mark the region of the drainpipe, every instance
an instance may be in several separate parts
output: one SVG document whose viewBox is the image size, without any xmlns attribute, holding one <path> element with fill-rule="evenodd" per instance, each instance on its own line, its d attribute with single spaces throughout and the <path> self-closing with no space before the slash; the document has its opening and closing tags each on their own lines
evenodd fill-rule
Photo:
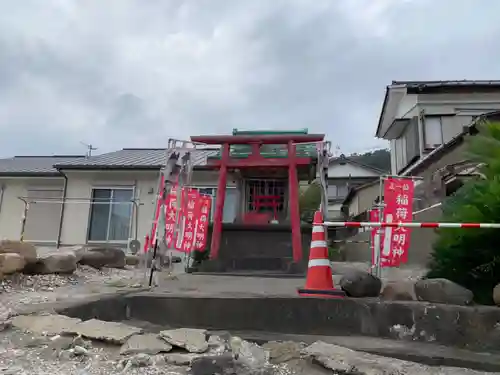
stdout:
<svg viewBox="0 0 500 375">
<path fill-rule="evenodd" d="M 68 178 L 67 177 L 60 169 L 59 172 L 62 176 L 64 179 L 63 191 L 62 198 L 62 204 L 60 214 L 59 224 L 57 237 L 56 248 L 59 249 L 61 241 L 63 223 L 64 219 L 65 208 L 65 204 L 67 193 Z"/>
</svg>

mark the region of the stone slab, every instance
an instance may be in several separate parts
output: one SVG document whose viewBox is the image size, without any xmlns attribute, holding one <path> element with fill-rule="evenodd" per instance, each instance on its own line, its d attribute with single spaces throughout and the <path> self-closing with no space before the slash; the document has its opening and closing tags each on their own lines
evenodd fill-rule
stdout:
<svg viewBox="0 0 500 375">
<path fill-rule="evenodd" d="M 470 374 L 471 370 L 452 367 L 431 367 L 420 364 L 356 351 L 343 347 L 318 341 L 309 346 L 302 351 L 303 354 L 313 357 L 317 362 L 336 373 L 348 374 L 348 373 L 368 375 L 381 375 L 394 374 L 417 375 L 425 374 L 444 375 L 463 375 Z"/>
<path fill-rule="evenodd" d="M 123 323 L 104 321 L 95 319 L 91 319 L 72 326 L 66 333 L 77 334 L 87 338 L 117 344 L 123 344 L 133 335 L 141 334 L 144 330 Z"/>
<path fill-rule="evenodd" d="M 206 335 L 208 331 L 201 329 L 179 328 L 181 329 L 165 330 L 160 332 L 159 335 L 161 338 L 170 344 L 178 347 L 183 348 L 192 353 L 203 353 L 208 350 L 209 346 Z"/>
<path fill-rule="evenodd" d="M 120 354 L 125 355 L 142 353 L 150 355 L 155 355 L 159 353 L 164 353 L 168 352 L 172 350 L 172 346 L 165 341 L 161 339 L 155 334 L 145 334 L 141 335 L 132 335 L 120 349 Z"/>
<path fill-rule="evenodd" d="M 63 315 L 52 314 L 50 315 L 23 315 L 17 316 L 12 319 L 12 326 L 21 330 L 34 333 L 48 335 L 56 335 L 66 331 L 72 330 L 77 324 L 81 322 L 81 319 L 68 317 Z"/>
</svg>

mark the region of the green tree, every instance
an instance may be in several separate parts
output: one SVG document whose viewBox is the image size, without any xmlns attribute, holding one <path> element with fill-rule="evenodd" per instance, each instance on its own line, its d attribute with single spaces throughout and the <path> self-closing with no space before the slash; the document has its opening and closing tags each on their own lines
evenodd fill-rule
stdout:
<svg viewBox="0 0 500 375">
<path fill-rule="evenodd" d="M 500 281 L 500 249 L 497 244 L 500 239 L 500 232 L 496 229 L 440 229 L 438 239 L 434 245 L 428 278 L 446 278 L 468 288 L 474 292 L 476 302 L 486 304 L 492 304 L 492 290 Z M 500 222 L 500 123 L 483 121 L 477 125 L 480 134 L 468 139 L 468 149 L 470 158 L 482 164 L 480 170 L 486 178 L 469 181 L 451 197 L 444 202 L 443 209 L 443 222 L 475 222 L 496 223 Z"/>
<path fill-rule="evenodd" d="M 381 149 L 373 151 L 360 154 L 355 153 L 348 156 L 353 160 L 357 161 L 368 166 L 370 166 L 386 172 L 390 171 L 391 162 L 390 161 L 390 151 L 386 149 Z"/>
<path fill-rule="evenodd" d="M 312 222 L 313 217 L 314 213 L 319 207 L 321 203 L 321 186 L 319 181 L 315 180 L 305 189 L 302 192 L 299 198 L 299 208 L 301 220 L 308 222 Z"/>
</svg>

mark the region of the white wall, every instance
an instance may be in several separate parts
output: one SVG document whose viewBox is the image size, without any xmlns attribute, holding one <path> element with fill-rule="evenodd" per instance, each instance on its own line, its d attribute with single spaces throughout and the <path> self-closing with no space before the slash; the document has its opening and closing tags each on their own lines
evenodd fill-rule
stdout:
<svg viewBox="0 0 500 375">
<path fill-rule="evenodd" d="M 64 178 L 53 178 L 34 177 L 30 178 L 0 178 L 0 186 L 4 186 L 3 198 L 0 208 L 0 239 L 20 240 L 21 230 L 21 221 L 24 209 L 24 203 L 17 197 L 26 197 L 29 189 L 58 188 L 62 189 L 64 182 Z M 45 206 L 52 205 L 56 203 L 46 203 Z M 40 204 L 38 209 L 45 204 Z M 30 218 L 28 211 L 28 219 Z"/>
<path fill-rule="evenodd" d="M 84 171 L 68 172 L 67 199 L 65 206 L 61 237 L 61 244 L 66 245 L 86 243 L 90 214 L 90 200 L 93 187 L 106 187 L 110 188 L 123 186 L 134 187 L 136 196 L 140 203 L 138 211 L 138 238 L 142 241 L 145 234 L 150 230 L 157 190 L 158 172 L 154 171 L 121 172 L 107 171 Z M 30 178 L 0 178 L 0 186 L 4 185 L 3 199 L 0 208 L 0 239 L 19 240 L 21 231 L 21 220 L 24 209 L 24 204 L 18 197 L 27 196 L 29 189 L 57 188 L 62 190 L 64 183 L 64 178 L 51 178 L 34 177 Z M 218 180 L 218 171 L 194 171 L 192 178 L 192 185 L 203 187 L 216 187 Z M 50 213 L 51 231 L 51 240 L 56 241 L 57 235 L 52 236 L 52 224 L 59 219 L 54 217 L 56 203 L 37 203 L 37 211 L 48 209 Z M 28 211 L 28 219 L 44 220 L 43 211 L 31 216 Z M 235 186 L 235 180 L 229 174 L 227 186 Z M 135 234 L 135 221 L 133 221 L 131 236 Z M 46 224 L 40 221 L 38 225 Z M 36 226 L 36 223 L 29 223 Z M 152 190 L 152 195 L 148 192 Z"/>
<path fill-rule="evenodd" d="M 406 94 L 402 99 L 399 104 L 398 108 L 396 112 L 396 118 L 410 118 L 416 115 L 417 111 L 416 107 L 418 98 L 417 94 Z"/>
<path fill-rule="evenodd" d="M 67 172 L 68 180 L 67 198 L 83 198 L 87 200 L 91 198 L 92 188 L 99 187 L 105 187 L 109 188 L 126 186 L 135 188 L 135 197 L 139 200 L 138 219 L 138 231 L 137 236 L 141 243 L 145 235 L 151 228 L 156 196 L 159 172 L 151 171 L 114 172 L 116 171 L 88 172 L 77 171 L 79 172 Z M 86 244 L 90 215 L 90 203 L 72 203 L 69 199 L 65 209 L 65 215 L 62 230 L 61 244 Z M 217 187 L 218 171 L 194 171 L 192 178 L 192 186 Z M 132 221 L 131 238 L 135 236 L 135 214 Z M 234 186 L 234 180 L 229 175 L 228 186 Z"/>
</svg>

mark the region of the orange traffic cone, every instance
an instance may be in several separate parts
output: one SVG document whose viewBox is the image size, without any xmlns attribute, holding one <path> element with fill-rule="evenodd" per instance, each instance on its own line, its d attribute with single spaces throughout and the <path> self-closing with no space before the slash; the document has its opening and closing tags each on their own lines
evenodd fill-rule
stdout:
<svg viewBox="0 0 500 375">
<path fill-rule="evenodd" d="M 330 262 L 328 258 L 328 251 L 325 239 L 325 229 L 323 225 L 323 218 L 321 212 L 315 211 L 312 232 L 312 239 L 311 243 L 306 284 L 304 288 L 298 290 L 299 295 L 304 296 L 331 298 L 340 298 L 346 296 L 342 290 L 335 289 L 334 286 Z"/>
</svg>

